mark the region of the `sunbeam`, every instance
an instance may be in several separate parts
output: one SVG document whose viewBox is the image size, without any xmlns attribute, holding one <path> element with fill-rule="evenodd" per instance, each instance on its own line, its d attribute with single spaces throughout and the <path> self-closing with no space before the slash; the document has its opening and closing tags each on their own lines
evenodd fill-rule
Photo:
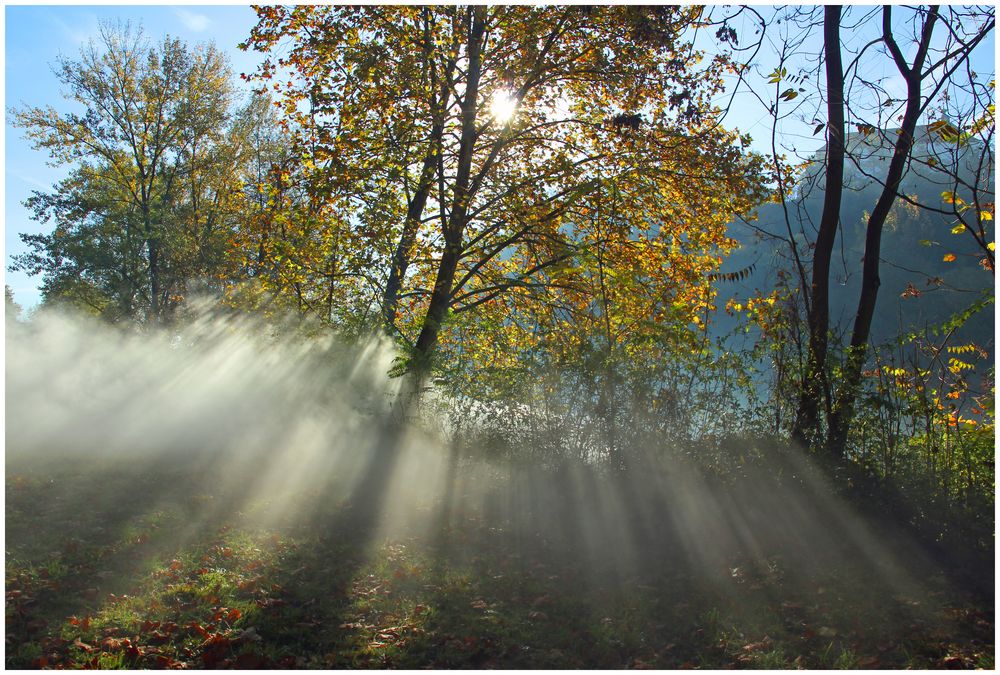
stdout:
<svg viewBox="0 0 1000 675">
<path fill-rule="evenodd" d="M 93 592 L 119 595 L 129 586 L 124 578 L 163 558 L 176 568 L 196 549 L 206 561 L 242 541 L 229 532 L 270 532 L 272 537 L 329 536 L 340 542 L 340 573 L 357 574 L 384 559 L 387 544 L 409 556 L 426 549 L 435 576 L 462 564 L 495 578 L 540 573 L 553 582 L 564 579 L 592 597 L 627 598 L 642 588 L 658 588 L 709 614 L 721 607 L 744 619 L 764 605 L 796 607 L 847 575 L 859 600 L 829 595 L 838 613 L 892 608 L 895 623 L 931 621 L 932 590 L 922 577 L 931 564 L 904 537 L 874 527 L 841 498 L 809 458 L 786 447 L 763 448 L 766 458 L 735 479 L 714 477 L 655 439 L 630 451 L 630 469 L 621 472 L 577 460 L 547 465 L 490 460 L 476 445 L 476 423 L 465 424 L 463 437 L 439 431 L 451 425 L 421 417 L 448 409 L 447 396 L 423 408 L 412 397 L 413 386 L 386 375 L 395 355 L 378 338 L 356 345 L 299 336 L 245 319 L 210 312 L 171 335 L 128 332 L 56 313 L 42 313 L 30 325 L 9 327 L 7 346 L 7 474 L 50 477 L 48 513 L 73 500 L 78 480 L 98 481 L 85 490 L 98 518 L 113 509 L 112 531 L 90 522 L 77 535 L 109 542 L 115 578 L 94 578 Z M 70 532 L 32 527 L 34 565 L 66 546 Z M 24 524 L 8 522 L 8 541 L 24 545 Z M 160 522 L 156 548 L 144 544 L 150 522 Z M 531 611 L 541 617 L 550 595 L 542 594 Z M 407 396 L 403 417 L 394 399 Z M 817 615 L 808 621 L 832 623 L 832 618 Z M 15 512 L 31 509 L 15 499 Z"/>
</svg>

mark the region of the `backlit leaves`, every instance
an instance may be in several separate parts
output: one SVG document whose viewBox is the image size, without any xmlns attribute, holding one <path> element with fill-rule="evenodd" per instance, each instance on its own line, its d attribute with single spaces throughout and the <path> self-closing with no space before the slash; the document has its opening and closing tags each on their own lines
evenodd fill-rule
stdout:
<svg viewBox="0 0 1000 675">
<path fill-rule="evenodd" d="M 486 12 L 487 50 L 481 75 L 470 182 L 461 201 L 455 200 L 463 120 L 460 109 L 465 89 L 468 33 L 464 7 L 360 7 L 259 8 L 259 22 L 246 46 L 268 53 L 268 60 L 253 79 L 276 89 L 300 162 L 291 168 L 292 181 L 315 202 L 315 232 L 292 237 L 302 220 L 280 221 L 280 247 L 272 219 L 269 235 L 250 238 L 264 242 L 279 275 L 270 278 L 308 307 L 328 304 L 322 296 L 344 298 L 345 275 L 358 274 L 351 299 L 378 297 L 427 155 L 439 161 L 413 241 L 394 319 L 402 335 L 412 341 L 421 329 L 446 237 L 456 238 L 462 254 L 452 282 L 451 319 L 462 332 L 442 336 L 447 348 L 484 363 L 513 365 L 546 304 L 557 297 L 568 313 L 580 311 L 586 298 L 575 293 L 592 281 L 593 250 L 599 244 L 603 274 L 628 299 L 639 282 L 668 295 L 676 284 L 703 285 L 720 258 L 706 253 L 722 245 L 725 218 L 752 205 L 759 191 L 760 162 L 745 155 L 711 119 L 711 96 L 721 90 L 724 59 L 705 61 L 679 47 L 678 36 L 699 17 L 696 8 L 602 7 L 587 11 L 568 7 L 492 7 Z M 599 209 L 594 193 L 612 175 L 623 215 L 613 249 L 607 230 L 593 231 Z M 494 92 L 502 90 L 521 98 L 514 118 L 500 125 L 488 108 Z M 667 245 L 643 233 L 661 225 L 672 231 Z M 512 347 L 497 350 L 499 332 L 508 334 Z M 448 216 L 457 208 L 468 214 L 456 222 Z M 702 308 L 702 299 L 679 304 Z M 324 258 L 331 273 L 322 277 Z"/>
</svg>

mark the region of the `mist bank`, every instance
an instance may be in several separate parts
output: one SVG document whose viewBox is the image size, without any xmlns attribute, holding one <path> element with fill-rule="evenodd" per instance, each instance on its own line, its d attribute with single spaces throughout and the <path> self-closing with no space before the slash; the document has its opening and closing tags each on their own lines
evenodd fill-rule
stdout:
<svg viewBox="0 0 1000 675">
<path fill-rule="evenodd" d="M 920 593 L 913 571 L 923 556 L 903 538 L 875 531 L 833 488 L 826 473 L 789 445 L 750 441 L 729 450 L 734 471 L 724 475 L 711 471 L 695 444 L 674 447 L 650 434 L 641 447 L 628 447 L 629 469 L 612 470 L 597 462 L 558 456 L 545 462 L 496 454 L 496 427 L 477 435 L 475 423 L 455 424 L 447 396 L 426 386 L 421 404 L 413 403 L 407 379 L 388 375 L 397 353 L 377 337 L 351 344 L 330 336 L 321 337 L 227 313 L 205 311 L 198 319 L 168 331 L 124 330 L 64 313 L 42 312 L 27 324 L 7 324 L 7 473 L 29 471 L 69 474 L 102 470 L 162 472 L 164 485 L 149 494 L 150 512 L 182 492 L 213 495 L 190 512 L 190 532 L 227 514 L 241 514 L 262 527 L 347 528 L 363 543 L 374 545 L 397 537 L 418 537 L 432 542 L 463 522 L 477 521 L 513 546 L 544 547 L 546 555 L 581 568 L 596 585 L 669 571 L 687 574 L 712 587 L 729 585 L 736 569 L 781 575 L 798 583 L 862 562 L 875 593 Z M 475 551 L 452 547 L 451 555 L 473 556 Z"/>
</svg>

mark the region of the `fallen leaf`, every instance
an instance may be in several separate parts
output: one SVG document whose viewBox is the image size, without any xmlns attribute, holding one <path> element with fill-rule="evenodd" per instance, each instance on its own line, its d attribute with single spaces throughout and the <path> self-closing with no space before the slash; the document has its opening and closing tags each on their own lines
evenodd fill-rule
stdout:
<svg viewBox="0 0 1000 675">
<path fill-rule="evenodd" d="M 147 637 L 148 641 L 153 644 L 162 644 L 169 641 L 169 636 L 163 632 L 156 630 L 158 631 L 152 631 Z"/>
<path fill-rule="evenodd" d="M 769 637 L 765 636 L 761 641 L 747 644 L 742 647 L 743 651 L 745 652 L 764 651 L 770 649 L 773 643 Z"/>
<path fill-rule="evenodd" d="M 209 637 L 210 633 L 196 621 L 193 621 L 186 624 L 186 628 L 192 629 L 199 633 L 202 637 L 207 638 Z"/>
</svg>

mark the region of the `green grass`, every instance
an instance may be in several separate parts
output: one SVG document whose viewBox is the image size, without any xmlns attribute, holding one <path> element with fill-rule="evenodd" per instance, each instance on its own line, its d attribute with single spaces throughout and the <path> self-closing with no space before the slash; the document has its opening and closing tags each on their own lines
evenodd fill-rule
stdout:
<svg viewBox="0 0 1000 675">
<path fill-rule="evenodd" d="M 367 542 L 332 505 L 317 521 L 279 530 L 261 528 L 238 510 L 217 509 L 206 518 L 204 505 L 225 503 L 226 494 L 206 494 L 178 471 L 174 491 L 151 497 L 163 481 L 162 471 L 90 469 L 25 475 L 7 470 L 6 667 L 131 668 L 179 667 L 388 668 L 882 668 L 993 667 L 993 609 L 982 610 L 961 597 L 942 594 L 911 623 L 902 622 L 908 598 L 893 604 L 867 595 L 858 569 L 792 586 L 778 573 L 735 575 L 728 587 L 713 587 L 674 571 L 603 582 L 578 564 L 567 563 L 541 543 L 521 544 L 471 518 L 427 541 L 406 538 Z"/>
</svg>

